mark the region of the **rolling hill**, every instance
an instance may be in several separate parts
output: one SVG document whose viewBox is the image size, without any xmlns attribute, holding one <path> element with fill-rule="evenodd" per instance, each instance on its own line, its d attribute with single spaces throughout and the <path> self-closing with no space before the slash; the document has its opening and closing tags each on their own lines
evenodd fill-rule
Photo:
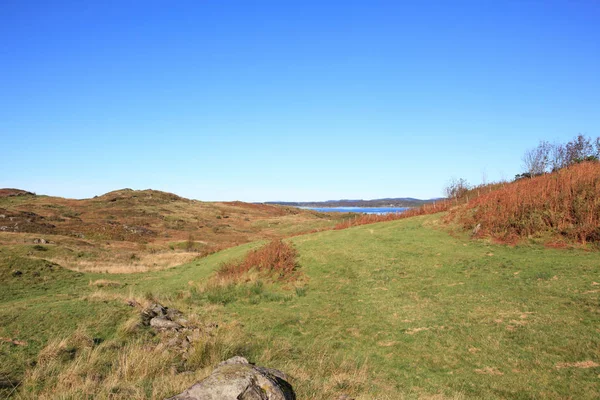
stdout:
<svg viewBox="0 0 600 400">
<path fill-rule="evenodd" d="M 77 270 L 120 272 L 148 270 L 176 265 L 221 249 L 252 241 L 287 236 L 332 226 L 340 217 L 289 207 L 238 202 L 205 202 L 186 199 L 174 194 L 153 190 L 140 191 L 125 189 L 111 192 L 89 199 L 79 200 L 37 195 L 15 189 L 2 189 L 0 199 L 0 245 L 22 247 L 26 243 L 48 242 L 45 250 L 33 250 L 31 256 L 42 254 L 46 258 L 66 267 Z"/>
</svg>

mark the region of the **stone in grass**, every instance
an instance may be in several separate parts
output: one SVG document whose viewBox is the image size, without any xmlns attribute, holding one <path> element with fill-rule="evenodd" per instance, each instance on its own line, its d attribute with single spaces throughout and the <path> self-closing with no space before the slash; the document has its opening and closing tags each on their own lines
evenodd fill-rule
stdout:
<svg viewBox="0 0 600 400">
<path fill-rule="evenodd" d="M 261 367 L 250 364 L 245 358 L 236 356 L 219 364 L 211 375 L 195 384 L 182 393 L 166 400 L 295 400 L 296 396 L 285 374 L 278 370 Z"/>
<path fill-rule="evenodd" d="M 150 326 L 156 329 L 178 329 L 182 328 L 182 325 L 174 321 L 172 321 L 164 317 L 155 317 L 150 320 Z"/>
<path fill-rule="evenodd" d="M 152 304 L 150 307 L 143 309 L 141 313 L 142 321 L 145 325 L 149 325 L 151 320 L 156 317 L 162 317 L 166 315 L 166 310 L 162 305 L 158 304 Z"/>
</svg>

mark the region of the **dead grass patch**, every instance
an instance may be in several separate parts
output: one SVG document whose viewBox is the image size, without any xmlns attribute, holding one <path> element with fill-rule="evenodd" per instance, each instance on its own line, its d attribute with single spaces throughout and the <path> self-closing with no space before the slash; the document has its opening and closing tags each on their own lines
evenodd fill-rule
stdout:
<svg viewBox="0 0 600 400">
<path fill-rule="evenodd" d="M 558 369 L 565 368 L 577 368 L 584 369 L 600 367 L 600 364 L 590 360 L 586 361 L 584 361 L 569 363 L 559 363 L 554 366 Z"/>
<path fill-rule="evenodd" d="M 505 375 L 495 367 L 485 367 L 481 369 L 475 369 L 474 371 L 479 374 L 492 375 L 496 376 L 500 376 Z"/>
<path fill-rule="evenodd" d="M 27 342 L 15 339 L 4 337 L 0 337 L 0 341 L 12 344 L 18 346 L 27 346 Z"/>
<path fill-rule="evenodd" d="M 113 255 L 104 255 L 97 259 L 90 259 L 90 260 L 62 257 L 51 258 L 50 260 L 64 267 L 74 271 L 81 272 L 121 274 L 139 273 L 166 269 L 190 262 L 198 257 L 198 253 L 192 252 L 173 251 L 169 252 L 165 251 L 160 253 L 142 253 L 134 258 L 129 253 L 118 258 Z"/>
<path fill-rule="evenodd" d="M 427 331 L 431 329 L 432 328 L 426 327 L 421 327 L 417 328 L 412 328 L 405 331 L 406 334 L 412 335 L 423 331 Z"/>
<path fill-rule="evenodd" d="M 89 286 L 104 287 L 111 287 L 116 288 L 121 287 L 122 284 L 120 282 L 111 280 L 103 279 L 97 279 L 99 280 L 91 281 L 89 282 Z"/>
</svg>

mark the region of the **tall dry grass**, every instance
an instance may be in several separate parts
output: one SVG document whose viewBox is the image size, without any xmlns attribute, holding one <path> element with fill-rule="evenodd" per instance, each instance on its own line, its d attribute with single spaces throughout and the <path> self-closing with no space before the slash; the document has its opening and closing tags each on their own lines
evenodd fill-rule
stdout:
<svg viewBox="0 0 600 400">
<path fill-rule="evenodd" d="M 16 399 L 81 399 L 85 398 L 104 399 L 163 399 L 182 391 L 193 383 L 209 375 L 216 364 L 224 359 L 247 352 L 247 340 L 238 323 L 225 323 L 212 330 L 201 330 L 186 350 L 169 343 L 176 333 L 151 334 L 140 324 L 139 317 L 130 319 L 120 326 L 116 337 L 100 343 L 91 336 L 85 327 L 81 327 L 67 337 L 51 340 L 39 353 L 36 364 L 27 371 L 24 379 L 15 395 Z M 190 322 L 202 323 L 192 318 Z"/>
<path fill-rule="evenodd" d="M 525 237 L 548 235 L 558 235 L 563 238 L 581 243 L 592 242 L 600 242 L 600 162 L 583 162 L 550 174 L 546 174 L 532 178 L 521 179 L 470 199 L 466 204 L 450 211 L 448 219 L 459 222 L 466 228 L 471 229 L 479 225 L 478 235 L 490 235 L 501 240 L 512 241 Z"/>
<path fill-rule="evenodd" d="M 231 262 L 223 264 L 217 272 L 216 277 L 235 280 L 252 270 L 258 273 L 266 274 L 280 280 L 291 278 L 294 276 L 297 268 L 297 253 L 292 245 L 281 240 L 273 240 L 261 248 L 248 252 L 244 260 Z"/>
<path fill-rule="evenodd" d="M 189 251 L 164 251 L 152 253 L 145 253 L 141 251 L 134 253 L 115 252 L 111 253 L 107 252 L 90 259 L 78 258 L 69 254 L 52 257 L 48 257 L 47 259 L 60 265 L 65 268 L 78 272 L 121 274 L 129 274 L 147 272 L 168 269 L 189 262 L 202 256 L 200 253 Z"/>
</svg>

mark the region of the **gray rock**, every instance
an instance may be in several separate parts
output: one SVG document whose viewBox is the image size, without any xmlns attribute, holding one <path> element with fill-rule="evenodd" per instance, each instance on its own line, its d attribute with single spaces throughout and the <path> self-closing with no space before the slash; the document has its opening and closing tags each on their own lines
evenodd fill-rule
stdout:
<svg viewBox="0 0 600 400">
<path fill-rule="evenodd" d="M 217 368 L 223 366 L 227 365 L 242 364 L 250 364 L 246 358 L 239 356 L 235 356 L 218 364 Z"/>
<path fill-rule="evenodd" d="M 166 308 L 165 313 L 166 317 L 171 320 L 175 321 L 179 319 L 181 319 L 183 314 L 178 310 L 173 308 Z"/>
<path fill-rule="evenodd" d="M 151 306 L 145 309 L 143 309 L 141 313 L 142 321 L 145 325 L 149 325 L 152 318 L 157 317 L 162 317 L 166 315 L 166 308 L 159 304 L 152 304 Z"/>
<path fill-rule="evenodd" d="M 280 371 L 252 365 L 243 357 L 236 356 L 219 364 L 211 375 L 192 386 L 182 393 L 166 400 L 295 400 L 296 396 L 285 374 Z"/>
<path fill-rule="evenodd" d="M 149 309 L 150 309 L 152 313 L 154 313 L 155 316 L 163 316 L 167 315 L 167 309 L 163 306 L 159 304 L 152 304 Z"/>
<path fill-rule="evenodd" d="M 150 320 L 150 326 L 151 326 L 156 329 L 178 329 L 182 328 L 182 326 L 176 322 L 170 320 L 164 317 L 155 317 Z"/>
</svg>

